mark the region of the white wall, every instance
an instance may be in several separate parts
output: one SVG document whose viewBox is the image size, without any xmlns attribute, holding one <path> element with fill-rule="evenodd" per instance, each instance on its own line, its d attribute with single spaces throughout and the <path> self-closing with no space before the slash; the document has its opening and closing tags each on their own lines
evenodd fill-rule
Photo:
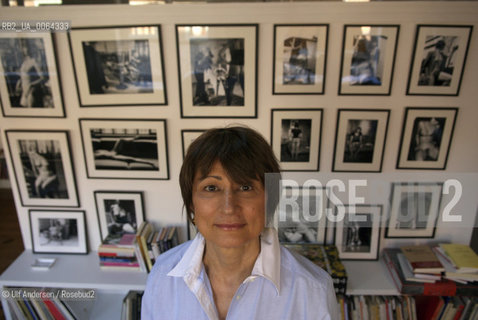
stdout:
<svg viewBox="0 0 478 320">
<path fill-rule="evenodd" d="M 0 118 L 2 140 L 6 129 L 46 129 L 69 130 L 81 208 L 86 211 L 90 249 L 95 250 L 100 242 L 93 191 L 98 190 L 144 190 L 146 218 L 160 225 L 172 224 L 185 225 L 177 179 L 182 161 L 181 129 L 200 129 L 240 122 L 255 128 L 270 140 L 270 108 L 324 108 L 320 172 L 306 175 L 318 179 L 364 177 L 388 181 L 439 181 L 459 174 L 464 179 L 465 195 L 457 208 L 465 215 L 466 221 L 474 221 L 477 206 L 476 195 L 478 164 L 477 138 L 478 134 L 477 78 L 478 70 L 478 2 L 404 2 L 348 3 L 333 2 L 301 3 L 176 4 L 141 6 L 73 6 L 30 8 L 0 8 L 0 19 L 26 20 L 71 20 L 73 27 L 148 24 L 161 24 L 168 106 L 136 107 L 108 107 L 80 108 L 77 93 L 67 37 L 64 33 L 57 34 L 57 53 L 67 117 L 62 119 Z M 258 91 L 258 118 L 245 120 L 233 119 L 194 120 L 180 118 L 178 75 L 175 36 L 175 24 L 189 24 L 194 23 L 259 23 Z M 167 181 L 87 179 L 81 142 L 78 119 L 87 117 L 98 118 L 167 118 L 170 175 L 171 179 Z M 474 28 L 459 97 L 405 96 L 406 88 L 414 41 L 416 24 L 472 24 Z M 338 87 L 343 28 L 343 24 L 401 24 L 391 96 L 338 96 Z M 325 94 L 316 96 L 273 96 L 272 89 L 273 26 L 277 23 L 329 23 L 329 34 Z M 366 175 L 350 174 L 331 174 L 337 108 L 383 108 L 392 109 L 384 158 L 383 173 Z M 404 111 L 406 106 L 460 107 L 446 171 L 423 172 L 416 170 L 395 170 Z M 16 182 L 11 179 L 25 247 L 31 248 L 28 214 L 29 208 L 21 207 Z M 461 229 L 438 228 L 435 240 L 451 240 L 467 243 L 471 235 L 471 222 Z M 382 193 L 374 194 L 368 199 L 369 203 L 387 203 L 389 189 L 385 188 Z M 406 241 L 388 240 L 381 245 L 401 244 Z M 11 165 L 9 175 L 13 177 Z"/>
</svg>

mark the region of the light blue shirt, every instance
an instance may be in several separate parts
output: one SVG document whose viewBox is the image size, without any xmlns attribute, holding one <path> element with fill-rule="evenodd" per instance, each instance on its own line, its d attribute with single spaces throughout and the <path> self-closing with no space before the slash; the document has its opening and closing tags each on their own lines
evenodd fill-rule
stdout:
<svg viewBox="0 0 478 320">
<path fill-rule="evenodd" d="M 308 260 L 279 245 L 276 229 L 265 229 L 261 236 L 261 251 L 254 265 L 251 275 L 245 279 L 236 292 L 229 307 L 226 320 L 262 319 L 315 319 L 334 320 L 339 319 L 338 307 L 331 277 L 326 272 Z M 211 286 L 202 261 L 205 243 L 203 236 L 199 232 L 194 239 L 170 250 L 161 255 L 156 262 L 149 276 L 143 298 L 141 316 L 142 320 L 155 319 L 180 320 L 200 320 L 204 319 L 217 320 L 218 316 L 213 297 Z"/>
</svg>

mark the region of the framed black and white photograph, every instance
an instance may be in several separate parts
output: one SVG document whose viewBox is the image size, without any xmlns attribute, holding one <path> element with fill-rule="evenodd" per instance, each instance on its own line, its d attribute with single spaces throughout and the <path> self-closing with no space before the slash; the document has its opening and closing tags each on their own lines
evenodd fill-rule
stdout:
<svg viewBox="0 0 478 320">
<path fill-rule="evenodd" d="M 271 109 L 271 144 L 276 156 L 279 161 L 283 171 L 319 171 L 319 165 L 322 124 L 322 109 Z"/>
<path fill-rule="evenodd" d="M 138 228 L 145 219 L 143 197 L 143 192 L 125 191 L 94 191 L 97 213 L 100 229 L 102 241 L 112 244 L 117 244 L 125 234 L 136 234 Z"/>
<path fill-rule="evenodd" d="M 71 156 L 68 133 L 67 131 L 38 131 L 6 130 L 6 136 L 15 175 L 16 182 L 18 189 L 22 206 L 35 206 L 42 207 L 44 206 L 79 207 L 79 203 L 72 160 Z"/>
<path fill-rule="evenodd" d="M 125 26 L 94 28 L 73 28 L 69 34 L 70 45 L 76 78 L 81 107 L 112 106 L 167 105 L 166 85 L 164 75 L 164 66 L 163 62 L 161 29 L 159 25 L 151 25 L 147 26 Z"/>
<path fill-rule="evenodd" d="M 197 130 L 193 129 L 189 130 L 185 129 L 187 130 L 181 130 L 182 142 L 182 146 L 183 158 L 184 158 L 186 154 L 190 144 L 198 137 L 207 130 Z"/>
<path fill-rule="evenodd" d="M 405 111 L 401 140 L 396 169 L 433 169 L 444 170 L 446 167 L 448 156 L 451 145 L 458 108 L 432 108 L 408 107 Z"/>
<path fill-rule="evenodd" d="M 436 225 L 439 214 L 442 190 L 442 183 L 411 183 L 393 183 L 390 198 L 389 209 L 390 207 L 385 237 L 388 238 L 433 238 L 435 233 Z"/>
<path fill-rule="evenodd" d="M 65 117 L 64 107 L 62 97 L 59 72 L 56 61 L 54 41 L 51 33 L 1 33 L 0 38 L 0 93 L 3 116 L 8 117 Z"/>
<path fill-rule="evenodd" d="M 168 154 L 166 130 L 166 120 L 160 119 L 151 120 L 133 119 L 79 119 L 88 178 L 144 179 L 169 179 Z"/>
<path fill-rule="evenodd" d="M 340 258 L 344 260 L 378 260 L 380 236 L 380 228 L 382 209 L 382 205 L 360 205 L 346 206 L 343 207 L 345 213 L 343 219 L 336 222 L 335 239 L 335 244 L 338 250 Z"/>
<path fill-rule="evenodd" d="M 257 118 L 257 38 L 258 26 L 254 24 L 230 25 L 176 25 L 177 46 L 181 107 L 181 118 Z"/>
<path fill-rule="evenodd" d="M 278 231 L 279 241 L 284 244 L 305 244 L 310 243 L 321 244 L 325 244 L 326 238 L 327 219 L 326 210 L 329 206 L 329 201 L 326 192 L 326 188 L 310 187 L 283 187 L 280 200 L 275 215 L 275 226 Z"/>
<path fill-rule="evenodd" d="M 325 85 L 326 58 L 327 52 L 328 28 L 328 24 L 299 24 L 291 25 L 279 24 L 274 26 L 273 79 L 273 94 L 323 94 Z"/>
<path fill-rule="evenodd" d="M 459 93 L 467 56 L 473 26 L 469 25 L 418 25 L 416 30 L 415 45 L 409 75 L 407 91 L 407 95 L 440 95 L 457 96 Z"/>
<path fill-rule="evenodd" d="M 32 249 L 34 253 L 73 254 L 88 254 L 87 243 L 85 211 L 47 210 L 30 210 L 29 213 L 32 244 Z"/>
<path fill-rule="evenodd" d="M 381 172 L 387 132 L 390 110 L 372 109 L 339 109 L 338 112 L 334 152 L 333 171 L 337 172 L 346 171 Z"/>
<path fill-rule="evenodd" d="M 390 95 L 392 83 L 395 59 L 399 32 L 399 25 L 344 25 L 342 60 L 339 84 L 339 95 Z"/>
</svg>

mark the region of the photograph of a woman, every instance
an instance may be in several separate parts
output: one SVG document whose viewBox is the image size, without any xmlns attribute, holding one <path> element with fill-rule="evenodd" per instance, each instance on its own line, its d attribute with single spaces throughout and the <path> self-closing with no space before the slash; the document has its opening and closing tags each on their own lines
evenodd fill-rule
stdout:
<svg viewBox="0 0 478 320">
<path fill-rule="evenodd" d="M 354 37 L 353 44 L 354 52 L 352 56 L 350 75 L 350 85 L 376 85 L 378 86 L 382 84 L 384 59 L 386 56 L 385 51 L 388 38 L 387 36 L 381 36 L 359 35 Z"/>
<path fill-rule="evenodd" d="M 299 119 L 297 120 L 289 119 L 282 120 L 281 153 L 281 162 L 305 162 L 309 161 L 310 155 L 310 133 L 312 120 L 308 119 Z"/>
<path fill-rule="evenodd" d="M 416 30 L 415 46 L 414 50 L 412 63 L 410 68 L 407 89 L 407 95 L 438 95 L 457 96 L 459 93 L 466 62 L 473 27 L 470 25 L 417 25 Z"/>
<path fill-rule="evenodd" d="M 244 39 L 190 39 L 191 64 L 194 68 L 194 76 L 192 79 L 192 83 L 194 95 L 192 102 L 194 106 L 244 106 Z"/>
<path fill-rule="evenodd" d="M 153 93 L 153 88 L 149 44 L 148 40 L 116 40 L 114 41 L 86 41 L 82 42 L 83 52 L 85 59 L 85 64 L 88 75 L 89 94 L 109 94 L 132 93 Z"/>
<path fill-rule="evenodd" d="M 316 56 L 316 50 L 318 41 L 317 37 L 308 38 L 296 37 L 290 37 L 285 39 L 283 43 L 283 85 L 295 84 L 310 85 L 315 84 Z"/>
<path fill-rule="evenodd" d="M 129 233 L 134 234 L 137 230 L 135 209 L 135 205 L 134 200 L 105 199 L 103 203 L 104 207 L 104 211 L 106 214 L 106 219 L 108 230 L 108 235 L 112 238 L 119 240 L 123 234 Z"/>
<path fill-rule="evenodd" d="M 434 117 L 428 118 L 420 118 L 415 119 L 412 135 L 413 139 L 410 144 L 410 148 L 408 156 L 408 160 L 425 161 L 436 161 L 440 152 L 441 141 L 443 134 L 443 129 L 447 118 L 438 118 Z"/>
<path fill-rule="evenodd" d="M 355 119 L 350 119 L 347 124 L 347 132 L 345 144 L 345 149 L 343 162 L 360 163 L 371 163 L 373 160 L 374 150 L 378 124 L 379 120 Z"/>
<path fill-rule="evenodd" d="M 335 319 L 339 317 L 333 283 L 329 274 L 307 259 L 293 253 L 280 245 L 276 229 L 270 227 L 278 200 L 279 184 L 277 180 L 277 194 L 265 192 L 265 173 L 280 173 L 280 168 L 269 143 L 257 132 L 246 127 L 227 127 L 209 130 L 192 142 L 184 159 L 179 178 L 181 191 L 188 220 L 196 226 L 198 232 L 195 238 L 160 255 L 149 275 L 142 301 L 141 319 L 191 319 L 192 314 L 195 320 L 219 319 L 296 319 L 299 314 L 301 319 Z"/>
<path fill-rule="evenodd" d="M 459 47 L 459 38 L 456 36 L 440 36 L 435 35 L 431 36 L 427 36 L 424 46 L 424 58 L 421 63 L 419 80 L 418 85 L 421 86 L 450 86 L 450 83 L 453 77 L 455 54 Z"/>
<path fill-rule="evenodd" d="M 40 237 L 39 241 L 41 246 L 49 245 L 50 246 L 67 246 L 74 247 L 78 246 L 78 236 L 77 223 L 76 219 L 45 219 L 41 218 L 43 219 L 39 219 L 39 233 Z"/>
<path fill-rule="evenodd" d="M 19 140 L 19 148 L 21 151 L 20 157 L 23 165 L 23 171 L 28 192 L 29 198 L 68 198 L 68 192 L 66 188 L 66 184 L 61 156 L 60 145 L 58 141 L 54 140 Z"/>
<path fill-rule="evenodd" d="M 373 216 L 369 214 L 358 214 L 354 219 L 354 221 L 349 220 L 349 215 L 345 215 L 343 226 L 344 230 L 343 235 L 342 248 L 341 252 L 370 252 L 371 248 L 372 230 L 372 225 L 371 220 Z"/>
<path fill-rule="evenodd" d="M 403 123 L 400 147 L 400 152 L 397 161 L 397 168 L 401 169 L 410 168 L 444 169 L 446 165 L 451 146 L 458 108 L 407 107 L 405 111 L 405 117 Z"/>
<path fill-rule="evenodd" d="M 0 40 L 0 55 L 9 96 L 10 104 L 12 108 L 54 108 L 49 81 L 48 67 L 45 52 L 44 42 L 42 38 L 5 38 Z"/>
</svg>

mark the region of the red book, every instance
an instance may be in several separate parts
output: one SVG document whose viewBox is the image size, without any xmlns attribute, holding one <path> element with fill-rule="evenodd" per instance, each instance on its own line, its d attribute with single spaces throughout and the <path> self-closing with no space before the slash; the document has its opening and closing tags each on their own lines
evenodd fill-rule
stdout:
<svg viewBox="0 0 478 320">
<path fill-rule="evenodd" d="M 436 319 L 436 317 L 440 312 L 444 304 L 442 297 L 436 296 L 415 296 L 417 315 L 417 319 L 426 320 L 432 320 Z"/>
<path fill-rule="evenodd" d="M 66 320 L 62 313 L 60 311 L 57 307 L 48 297 L 47 293 L 45 291 L 45 294 L 42 294 L 42 299 L 45 304 L 50 312 L 53 316 L 55 320 Z"/>
<path fill-rule="evenodd" d="M 425 245 L 418 245 L 414 246 L 405 246 L 401 248 L 401 250 L 408 261 L 414 273 L 431 273 L 438 274 L 445 271 L 443 266 L 438 259 L 433 251 L 429 246 Z"/>
<path fill-rule="evenodd" d="M 454 316 L 453 320 L 459 320 L 464 310 L 465 306 L 465 304 L 463 300 L 459 297 L 454 297 L 454 301 L 456 308 L 457 312 L 456 310 L 455 317 Z"/>
</svg>

